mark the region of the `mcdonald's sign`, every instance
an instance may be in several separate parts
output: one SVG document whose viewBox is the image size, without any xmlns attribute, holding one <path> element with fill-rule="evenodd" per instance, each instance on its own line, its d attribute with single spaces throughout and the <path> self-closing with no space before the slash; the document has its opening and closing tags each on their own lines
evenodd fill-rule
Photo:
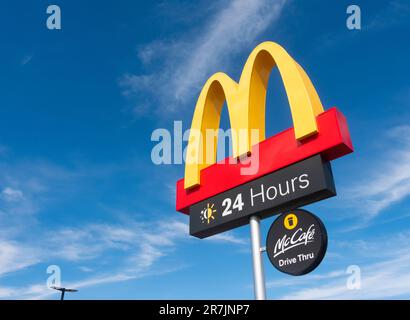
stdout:
<svg viewBox="0 0 410 320">
<path fill-rule="evenodd" d="M 323 172 L 323 179 L 329 182 L 332 178 L 325 167 L 329 161 L 353 152 L 353 148 L 346 120 L 342 113 L 334 107 L 325 111 L 316 90 L 303 68 L 278 44 L 271 42 L 264 42 L 257 46 L 248 57 L 238 83 L 223 73 L 216 73 L 207 80 L 198 97 L 192 121 L 186 156 L 185 177 L 176 183 L 176 210 L 186 214 L 192 214 L 191 209 L 200 204 L 205 204 L 206 200 L 286 168 L 311 158 L 317 159 L 311 163 L 318 167 L 317 172 Z M 288 99 L 293 122 L 293 127 L 268 138 L 265 137 L 265 102 L 270 72 L 277 65 Z M 205 136 L 208 129 L 218 131 L 222 108 L 226 100 L 232 131 L 239 134 L 232 134 L 232 156 L 216 163 L 217 135 L 210 140 L 198 139 L 196 132 Z M 212 202 L 202 210 L 207 223 L 212 223 Z M 321 184 L 328 197 L 334 193 L 332 182 Z M 254 163 L 256 169 L 250 174 L 242 174 Z M 212 161 L 203 162 L 204 154 Z M 222 214 L 216 211 L 215 215 Z"/>
</svg>

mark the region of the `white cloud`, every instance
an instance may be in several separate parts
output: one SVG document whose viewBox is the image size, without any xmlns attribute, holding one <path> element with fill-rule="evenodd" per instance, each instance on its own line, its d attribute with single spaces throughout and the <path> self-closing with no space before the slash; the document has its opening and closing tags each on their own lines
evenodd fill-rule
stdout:
<svg viewBox="0 0 410 320">
<path fill-rule="evenodd" d="M 246 244 L 247 240 L 243 238 L 238 237 L 232 232 L 228 231 L 228 232 L 221 233 L 204 239 L 207 241 L 216 242 L 220 242 L 236 244 Z M 171 223 L 167 223 L 166 225 L 162 224 L 162 228 L 166 230 L 166 235 L 168 232 L 180 234 L 185 235 L 188 239 L 189 229 L 189 225 L 180 221 L 176 220 Z"/>
<path fill-rule="evenodd" d="M 25 229 L 32 228 L 36 225 L 37 221 L 36 214 L 50 202 L 59 197 L 67 197 L 74 188 L 79 190 L 79 184 L 73 183 L 76 177 L 76 173 L 51 163 L 44 161 L 35 160 L 27 161 L 9 161 L 6 159 L 0 162 L 0 186 L 2 186 L 0 193 L 0 227 L 2 231 L 2 236 L 11 233 L 23 233 Z"/>
<path fill-rule="evenodd" d="M 268 289 L 273 288 L 280 288 L 292 286 L 297 285 L 315 283 L 318 281 L 328 280 L 330 279 L 339 278 L 346 275 L 345 271 L 338 270 L 327 273 L 323 274 L 309 274 L 302 277 L 292 277 L 281 279 L 277 279 L 265 282 Z"/>
<path fill-rule="evenodd" d="M 93 270 L 95 269 L 85 266 L 80 266 L 79 269 L 80 270 L 87 273 L 95 271 Z"/>
<path fill-rule="evenodd" d="M 23 57 L 20 64 L 22 65 L 20 66 L 25 66 L 27 64 L 32 60 L 33 56 L 34 55 L 27 55 Z"/>
<path fill-rule="evenodd" d="M 155 272 L 141 272 L 137 274 L 121 273 L 106 275 L 102 275 L 91 277 L 76 281 L 65 283 L 65 287 L 72 288 L 81 289 L 94 286 L 105 284 L 120 282 L 139 279 L 149 276 L 159 276 L 179 270 L 181 268 L 170 268 L 163 270 L 155 270 Z M 37 300 L 50 298 L 57 293 L 56 292 L 42 284 L 37 284 L 22 288 L 12 288 L 8 287 L 0 288 L 0 298 L 14 298 L 16 297 L 33 300 Z"/>
<path fill-rule="evenodd" d="M 361 289 L 356 290 L 348 289 L 347 285 L 347 279 L 351 274 L 346 273 L 346 269 L 342 270 L 337 270 L 324 274 L 319 274 L 306 276 L 302 279 L 298 278 L 276 282 L 276 284 L 294 286 L 303 284 L 305 286 L 301 289 L 292 290 L 280 298 L 285 299 L 375 299 L 398 298 L 401 296 L 410 294 L 410 276 L 409 272 L 410 258 L 410 251 L 407 244 L 410 240 L 410 232 L 396 234 L 394 244 L 389 245 L 390 238 L 386 236 L 382 238 L 372 240 L 367 243 L 363 241 L 347 244 L 361 256 L 357 260 L 363 259 L 363 252 L 366 252 L 366 257 L 371 257 L 376 259 L 372 262 L 362 263 L 357 264 L 361 270 Z M 270 287 L 274 287 L 275 281 L 272 281 Z"/>
<path fill-rule="evenodd" d="M 94 259 L 111 250 L 121 251 L 125 252 L 130 251 L 136 251 L 145 257 L 143 259 L 148 259 L 147 255 L 151 253 L 155 256 L 156 254 L 154 250 L 149 250 L 144 246 L 149 245 L 161 245 L 165 241 L 171 241 L 171 238 L 164 237 L 161 244 L 157 239 L 158 235 L 150 233 L 152 229 L 156 228 L 155 223 L 146 227 L 137 223 L 131 223 L 132 226 L 119 225 L 93 224 L 87 225 L 81 228 L 65 228 L 58 230 L 54 230 L 46 236 L 47 239 L 43 245 L 48 246 L 49 256 L 71 261 L 77 261 Z"/>
<path fill-rule="evenodd" d="M 236 244 L 247 244 L 248 242 L 246 239 L 237 237 L 233 233 L 229 232 L 224 232 L 226 233 L 217 234 L 208 238 L 206 238 L 208 241 L 223 242 L 231 243 Z"/>
<path fill-rule="evenodd" d="M 155 59 L 156 69 L 153 73 L 132 75 L 128 74 L 123 77 L 120 82 L 124 89 L 124 94 L 133 94 L 137 96 L 148 93 L 152 99 L 157 99 L 158 110 L 174 111 L 178 107 L 187 103 L 198 91 L 200 87 L 210 75 L 218 71 L 224 65 L 228 65 L 233 56 L 245 49 L 250 52 L 259 36 L 278 19 L 287 0 L 234 0 L 222 8 L 203 25 L 199 27 L 194 26 L 196 30 L 195 34 L 186 35 L 175 41 L 156 41 L 140 49 L 138 56 L 144 64 L 148 64 Z M 138 101 L 145 109 L 147 101 Z"/>
<path fill-rule="evenodd" d="M 407 22 L 408 17 L 410 13 L 410 6 L 407 0 L 394 0 L 393 1 L 389 1 L 387 5 L 378 13 L 373 16 L 372 20 L 368 21 L 370 22 L 364 26 L 364 29 L 370 30 L 374 30 L 378 31 L 378 30 L 396 26 Z"/>
<path fill-rule="evenodd" d="M 121 224 L 90 224 L 76 228 L 69 228 L 55 229 L 38 236 L 41 242 L 33 241 L 31 245 L 39 249 L 34 251 L 19 245 L 8 242 L 0 242 L 0 247 L 3 251 L 0 255 L 0 274 L 15 271 L 40 262 L 50 263 L 58 259 L 62 261 L 79 262 L 86 261 L 92 263 L 104 256 L 105 263 L 109 263 L 110 252 L 115 252 L 115 265 L 105 264 L 105 268 L 110 265 L 111 275 L 98 273 L 98 264 L 92 268 L 88 267 L 79 267 L 83 272 L 92 272 L 94 276 L 75 282 L 67 283 L 63 285 L 79 288 L 106 283 L 124 281 L 141 278 L 152 274 L 153 266 L 156 265 L 155 272 L 162 268 L 157 264 L 159 260 L 167 256 L 177 248 L 178 242 L 185 240 L 195 240 L 190 237 L 188 224 L 176 219 L 163 220 L 159 221 L 147 222 L 139 222 L 128 220 Z M 48 289 L 44 280 L 44 284 L 40 284 L 27 288 L 0 288 L 0 297 L 17 298 L 45 298 L 54 293 Z M 244 244 L 243 240 L 235 237 L 231 232 L 217 236 L 211 240 L 225 243 Z M 176 267 L 167 265 L 163 272 L 170 272 Z"/>
<path fill-rule="evenodd" d="M 22 160 L 16 159 L 11 160 L 7 158 L 0 158 L 0 228 L 2 232 L 0 236 L 13 238 L 17 234 L 27 234 L 28 228 L 31 232 L 42 224 L 37 215 L 41 212 L 43 218 L 47 215 L 51 214 L 49 208 L 59 203 L 64 206 L 78 196 L 82 196 L 91 190 L 95 190 L 95 186 L 99 184 L 101 180 L 116 173 L 120 175 L 125 171 L 129 174 L 134 174 L 136 163 L 133 161 L 131 170 L 131 163 L 111 164 L 89 164 L 78 160 L 66 166 L 61 166 L 49 161 L 41 159 Z"/>
<path fill-rule="evenodd" d="M 15 201 L 19 201 L 23 199 L 23 192 L 20 190 L 14 189 L 10 187 L 7 187 L 3 189 L 1 193 L 2 197 L 4 200 L 13 202 Z"/>
<path fill-rule="evenodd" d="M 336 280 L 327 283 L 323 285 L 300 290 L 284 295 L 281 299 L 382 299 L 400 297 L 401 295 L 410 294 L 410 275 L 408 272 L 408 267 L 410 263 L 410 254 L 408 251 L 406 254 L 400 253 L 400 256 L 385 262 L 371 264 L 363 267 L 361 273 L 362 278 L 361 283 L 361 289 L 355 290 L 348 289 L 346 283 L 349 274 L 345 273 Z M 341 275 L 343 271 L 339 271 Z"/>
<path fill-rule="evenodd" d="M 19 245 L 8 242 L 0 242 L 0 274 L 19 270 L 25 267 L 41 262 L 54 261 L 58 259 L 75 262 L 96 259 L 103 255 L 106 261 L 110 250 L 123 254 L 116 258 L 117 264 L 110 267 L 113 271 L 111 275 L 97 274 L 92 277 L 65 285 L 77 288 L 87 287 L 104 283 L 123 281 L 144 277 L 152 265 L 175 248 L 176 240 L 184 238 L 186 234 L 181 232 L 185 231 L 180 222 L 171 220 L 168 224 L 169 228 L 163 228 L 166 222 L 158 223 L 138 223 L 130 221 L 123 225 L 93 224 L 78 228 L 66 228 L 54 230 L 41 236 L 41 243 L 32 243 L 40 248 L 35 254 Z M 46 280 L 44 284 L 40 284 L 27 288 L 0 288 L 0 297 L 7 298 L 45 298 L 54 293 L 46 287 Z M 94 270 L 88 268 L 81 270 L 89 272 Z"/>
<path fill-rule="evenodd" d="M 20 270 L 37 263 L 40 261 L 37 256 L 33 248 L 29 248 L 19 243 L 12 241 L 0 240 L 0 276 L 8 273 L 13 272 Z"/>
<path fill-rule="evenodd" d="M 11 288 L 4 287 L 0 287 L 0 298 L 7 298 L 12 296 L 16 294 L 16 293 L 15 289 Z"/>
<path fill-rule="evenodd" d="M 383 142 L 386 146 L 383 153 L 380 157 L 372 162 L 372 166 L 363 170 L 361 173 L 363 178 L 359 179 L 357 184 L 349 189 L 346 196 L 353 202 L 348 202 L 347 205 L 356 205 L 362 208 L 366 206 L 365 217 L 368 220 L 375 217 L 383 210 L 396 203 L 404 199 L 410 195 L 410 126 L 400 126 L 390 130 L 389 136 L 387 140 Z"/>
<path fill-rule="evenodd" d="M 91 277 L 78 281 L 84 285 L 88 285 L 139 278 L 147 275 L 147 270 L 159 270 L 163 264 L 157 263 L 168 256 L 177 249 L 178 244 L 183 241 L 195 241 L 189 234 L 188 225 L 184 219 L 161 219 L 153 221 L 138 221 L 128 217 L 128 213 L 114 212 L 123 219 L 115 223 L 79 223 L 75 226 L 69 225 L 44 229 L 45 225 L 37 217 L 38 212 L 49 209 L 49 200 L 54 204 L 61 197 L 65 199 L 73 192 L 81 192 L 89 178 L 97 178 L 106 177 L 107 171 L 111 173 L 116 167 L 106 166 L 90 170 L 87 166 L 77 167 L 71 170 L 43 161 L 32 161 L 28 162 L 0 162 L 0 186 L 0 230 L 0 276 L 4 274 L 10 275 L 15 272 L 40 264 L 56 264 L 63 268 L 78 268 L 85 272 L 90 272 Z M 0 297 L 27 298 L 50 295 L 50 291 L 46 288 L 46 280 L 48 276 L 44 269 L 44 282 L 27 287 L 0 287 Z M 232 238 L 227 237 L 225 241 L 236 242 Z M 167 271 L 177 267 L 167 265 Z M 103 270 L 110 270 L 110 274 L 105 274 Z M 86 265 L 87 269 L 79 267 Z"/>
</svg>

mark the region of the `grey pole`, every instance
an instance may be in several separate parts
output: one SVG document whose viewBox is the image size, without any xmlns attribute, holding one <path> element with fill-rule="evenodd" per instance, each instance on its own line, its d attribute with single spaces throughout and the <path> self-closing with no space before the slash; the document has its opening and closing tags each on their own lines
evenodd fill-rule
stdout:
<svg viewBox="0 0 410 320">
<path fill-rule="evenodd" d="M 254 291 L 256 300 L 266 300 L 266 295 L 265 282 L 263 265 L 262 258 L 261 246 L 260 223 L 260 218 L 256 215 L 250 217 L 251 246 L 252 246 L 253 269 L 254 275 Z"/>
</svg>

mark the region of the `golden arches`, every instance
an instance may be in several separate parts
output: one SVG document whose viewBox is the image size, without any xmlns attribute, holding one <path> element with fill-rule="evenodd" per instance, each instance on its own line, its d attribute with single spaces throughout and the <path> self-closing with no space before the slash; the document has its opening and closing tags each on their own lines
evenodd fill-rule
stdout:
<svg viewBox="0 0 410 320">
<path fill-rule="evenodd" d="M 233 149 L 233 156 L 237 157 L 251 151 L 252 143 L 256 144 L 265 139 L 265 105 L 266 93 L 270 73 L 273 67 L 277 65 L 287 94 L 293 121 L 296 139 L 301 140 L 318 132 L 316 121 L 316 116 L 324 111 L 318 95 L 308 76 L 300 65 L 288 54 L 284 48 L 273 42 L 264 42 L 257 46 L 248 57 L 242 72 L 239 84 L 223 73 L 217 73 L 209 78 L 202 89 L 196 104 L 191 126 L 191 131 L 188 143 L 187 155 L 191 160 L 185 163 L 185 176 L 184 185 L 185 189 L 192 188 L 200 184 L 200 171 L 211 163 L 202 160 L 204 151 L 213 152 L 213 164 L 216 160 L 217 134 L 214 139 L 212 149 L 208 150 L 207 141 L 197 136 L 205 137 L 207 128 L 217 130 L 219 127 L 222 108 L 225 100 L 227 102 L 229 117 L 232 130 L 237 132 L 241 131 L 246 133 L 232 135 Z M 259 133 L 257 139 L 251 139 L 251 132 L 255 128 Z"/>
</svg>

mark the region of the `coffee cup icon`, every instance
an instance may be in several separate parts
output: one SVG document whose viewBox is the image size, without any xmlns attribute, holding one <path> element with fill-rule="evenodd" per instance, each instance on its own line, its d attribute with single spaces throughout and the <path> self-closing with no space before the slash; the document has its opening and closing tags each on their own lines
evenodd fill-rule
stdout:
<svg viewBox="0 0 410 320">
<path fill-rule="evenodd" d="M 296 227 L 298 223 L 298 219 L 296 215 L 292 213 L 288 214 L 287 214 L 284 219 L 284 225 L 286 229 L 290 230 Z"/>
<path fill-rule="evenodd" d="M 294 223 L 294 220 L 292 216 L 290 216 L 287 218 L 289 227 L 292 227 Z"/>
</svg>

